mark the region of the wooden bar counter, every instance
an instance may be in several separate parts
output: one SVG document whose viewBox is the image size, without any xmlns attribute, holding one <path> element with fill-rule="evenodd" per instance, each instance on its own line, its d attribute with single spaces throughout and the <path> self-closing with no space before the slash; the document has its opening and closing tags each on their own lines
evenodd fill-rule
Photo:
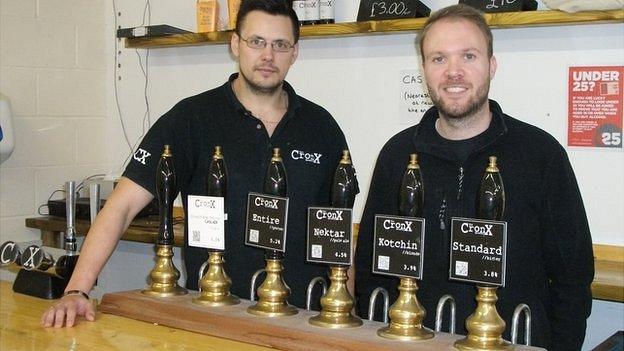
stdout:
<svg viewBox="0 0 624 351">
<path fill-rule="evenodd" d="M 43 311 L 54 302 L 15 293 L 11 290 L 11 282 L 0 281 L 0 350 L 40 351 L 73 350 L 127 350 L 131 351 L 154 350 L 250 351 L 266 351 L 275 349 L 215 337 L 139 321 L 109 314 L 97 313 L 95 322 L 88 322 L 81 319 L 73 328 L 44 328 L 40 326 L 40 319 Z"/>
<path fill-rule="evenodd" d="M 190 303 L 191 295 L 168 299 L 149 298 L 137 291 L 124 292 L 105 295 L 103 305 L 99 306 L 95 323 L 80 319 L 73 328 L 44 328 L 39 325 L 42 312 L 55 302 L 12 292 L 10 281 L 0 281 L 0 350 L 56 351 L 60 350 L 187 350 L 218 351 L 311 350 L 335 351 L 394 350 L 433 350 L 440 351 L 453 350 L 452 343 L 462 336 L 438 333 L 434 339 L 421 342 L 402 342 L 383 339 L 376 336 L 374 331 L 383 324 L 376 322 L 366 322 L 366 326 L 350 330 L 337 330 L 312 327 L 307 322 L 307 318 L 318 312 L 302 311 L 296 316 L 274 319 L 260 318 L 244 313 L 244 308 L 250 303 L 225 308 L 239 311 L 211 310 Z M 544 349 L 515 345 L 514 351 L 539 351 Z M 160 318 L 164 324 L 179 324 L 179 329 L 169 327 L 153 321 Z M 123 317 L 118 314 L 130 314 L 133 319 Z M 197 330 L 200 334 L 182 329 Z M 218 336 L 204 335 L 210 332 Z M 153 320 L 146 322 L 134 319 Z M 250 342 L 236 341 L 231 338 Z M 337 342 L 324 343 L 332 340 Z"/>
<path fill-rule="evenodd" d="M 195 304 L 191 301 L 199 294 L 193 291 L 188 295 L 160 298 L 148 296 L 137 290 L 104 295 L 100 308 L 103 312 L 201 333 L 290 351 L 458 351 L 453 346 L 455 341 L 465 336 L 445 333 L 436 333 L 434 338 L 420 341 L 404 341 L 382 338 L 377 335 L 377 331 L 387 325 L 379 322 L 367 321 L 361 326 L 353 328 L 324 328 L 311 325 L 307 320 L 320 312 L 301 310 L 295 315 L 271 318 L 257 316 L 248 313 L 246 308 L 255 303 L 244 299 L 239 305 L 212 308 Z M 509 351 L 544 351 L 544 349 L 522 345 L 514 345 Z"/>
</svg>

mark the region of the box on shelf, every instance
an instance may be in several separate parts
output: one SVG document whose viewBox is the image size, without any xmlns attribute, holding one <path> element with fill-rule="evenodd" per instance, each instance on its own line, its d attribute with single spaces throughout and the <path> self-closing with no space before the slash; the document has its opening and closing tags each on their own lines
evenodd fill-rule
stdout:
<svg viewBox="0 0 624 351">
<path fill-rule="evenodd" d="M 235 29 L 236 25 L 236 20 L 241 0 L 228 0 L 228 29 L 232 30 Z"/>
<path fill-rule="evenodd" d="M 209 32 L 216 31 L 218 27 L 219 15 L 219 4 L 217 0 L 198 0 L 196 3 L 196 8 L 197 30 L 198 33 L 205 32 Z"/>
</svg>

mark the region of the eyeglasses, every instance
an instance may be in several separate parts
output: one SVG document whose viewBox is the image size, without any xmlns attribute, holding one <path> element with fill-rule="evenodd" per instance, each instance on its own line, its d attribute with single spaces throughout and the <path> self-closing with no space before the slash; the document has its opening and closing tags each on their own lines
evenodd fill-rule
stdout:
<svg viewBox="0 0 624 351">
<path fill-rule="evenodd" d="M 266 48 L 267 44 L 268 44 L 266 40 L 262 38 L 258 37 L 251 37 L 246 39 L 239 35 L 239 38 L 246 43 L 249 48 L 258 50 Z M 270 43 L 273 50 L 277 52 L 288 52 L 295 46 L 287 41 L 281 40 L 275 40 Z"/>
</svg>

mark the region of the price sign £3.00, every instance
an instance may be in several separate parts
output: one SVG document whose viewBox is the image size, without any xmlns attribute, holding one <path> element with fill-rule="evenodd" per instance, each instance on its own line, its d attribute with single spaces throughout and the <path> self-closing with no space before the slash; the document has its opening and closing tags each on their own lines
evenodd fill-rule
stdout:
<svg viewBox="0 0 624 351">
<path fill-rule="evenodd" d="M 431 10 L 425 5 L 417 0 L 361 0 L 358 12 L 357 21 L 380 20 L 425 17 L 429 16 Z"/>
</svg>

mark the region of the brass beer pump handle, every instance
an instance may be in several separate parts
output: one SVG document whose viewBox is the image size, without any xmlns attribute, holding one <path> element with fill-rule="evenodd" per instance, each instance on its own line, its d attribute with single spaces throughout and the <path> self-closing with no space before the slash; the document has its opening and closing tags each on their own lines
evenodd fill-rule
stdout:
<svg viewBox="0 0 624 351">
<path fill-rule="evenodd" d="M 149 274 L 150 282 L 147 288 L 141 291 L 148 296 L 165 297 L 184 295 L 188 293 L 186 289 L 179 286 L 178 281 L 180 277 L 180 272 L 175 266 L 173 260 L 173 202 L 177 194 L 175 174 L 172 151 L 169 145 L 165 145 L 157 167 L 156 181 L 156 185 L 159 208 L 159 231 L 157 236 L 156 255 L 156 262 L 154 267 Z"/>
<path fill-rule="evenodd" d="M 223 252 L 219 250 L 212 250 L 209 255 L 208 262 L 208 269 L 200 281 L 200 294 L 197 298 L 193 299 L 193 303 L 213 307 L 233 305 L 240 303 L 240 300 L 235 296 L 230 294 L 230 287 L 232 283 L 231 279 L 227 275 L 223 267 Z"/>
<path fill-rule="evenodd" d="M 266 272 L 266 278 L 257 290 L 258 300 L 256 304 L 249 307 L 246 312 L 256 315 L 266 317 L 277 317 L 298 314 L 297 308 L 288 304 L 287 300 L 290 295 L 290 289 L 286 284 L 283 279 L 282 273 L 284 269 L 282 263 L 283 253 L 275 250 L 265 250 Z M 285 197 L 287 193 L 287 184 L 286 171 L 283 164 L 279 148 L 274 148 L 270 162 L 265 175 L 263 190 L 266 194 Z"/>
<path fill-rule="evenodd" d="M 290 290 L 283 280 L 282 275 L 283 268 L 281 260 L 267 258 L 266 273 L 266 278 L 257 290 L 258 298 L 258 302 L 247 309 L 247 312 L 256 315 L 266 317 L 277 317 L 298 314 L 297 308 L 288 304 L 287 298 L 290 294 Z"/>
<path fill-rule="evenodd" d="M 466 319 L 466 327 L 468 334 L 465 338 L 457 341 L 454 346 L 462 351 L 483 350 L 509 350 L 513 347 L 501 337 L 506 325 L 504 320 L 500 316 L 496 308 L 496 302 L 498 298 L 496 293 L 497 287 L 480 283 L 477 287 L 477 309 Z M 493 220 L 501 220 L 504 214 L 505 204 L 505 193 L 500 171 L 497 165 L 497 157 L 491 155 L 479 191 L 477 214 L 478 218 Z"/>
<path fill-rule="evenodd" d="M 360 318 L 356 317 L 351 314 L 355 301 L 349 292 L 346 283 L 348 279 L 347 271 L 349 266 L 342 266 L 334 265 L 330 267 L 330 285 L 328 291 L 321 299 L 322 310 L 319 314 L 309 319 L 309 323 L 316 326 L 330 328 L 349 328 L 361 326 L 363 322 Z"/>
<path fill-rule="evenodd" d="M 416 293 L 418 289 L 415 278 L 400 278 L 399 295 L 397 299 L 390 309 L 389 313 L 391 322 L 389 326 L 379 329 L 377 333 L 379 336 L 390 339 L 407 340 L 426 340 L 434 337 L 434 333 L 421 324 L 426 314 L 424 309 L 417 300 Z"/>
<path fill-rule="evenodd" d="M 477 307 L 473 313 L 466 319 L 466 327 L 468 334 L 466 338 L 456 341 L 454 346 L 461 351 L 492 350 L 501 351 L 512 349 L 512 345 L 501 337 L 506 325 L 505 321 L 501 318 L 496 309 L 496 302 L 498 299 L 496 292 L 497 287 L 493 286 L 485 286 L 477 285 L 478 293 L 476 298 L 477 302 Z"/>
<path fill-rule="evenodd" d="M 347 273 L 349 266 L 331 265 L 329 274 L 330 284 L 328 291 L 322 296 L 320 303 L 322 308 L 319 314 L 309 319 L 310 324 L 322 327 L 331 328 L 349 328 L 361 326 L 363 322 L 360 318 L 352 315 L 351 311 L 355 303 L 355 299 L 351 295 L 347 288 L 347 284 L 348 277 Z M 355 172 L 350 158 L 350 154 L 348 150 L 343 150 L 342 157 L 334 173 L 331 190 L 331 203 L 332 207 L 341 208 L 352 208 L 356 193 L 356 185 Z"/>
<path fill-rule="evenodd" d="M 426 311 L 418 301 L 416 293 L 418 289 L 416 278 L 405 277 L 401 277 L 399 287 L 399 295 L 397 299 L 391 307 L 389 312 L 390 322 L 389 326 L 382 328 L 378 330 L 378 335 L 385 338 L 404 340 L 426 340 L 434 337 L 434 333 L 430 330 L 422 326 L 422 322 L 426 315 Z M 401 184 L 399 195 L 399 214 L 403 216 L 421 216 L 424 200 L 422 176 L 417 160 L 417 154 L 411 154 Z"/>
<path fill-rule="evenodd" d="M 240 303 L 240 299 L 230 293 L 230 288 L 233 282 L 226 273 L 224 267 L 223 250 L 210 249 L 208 260 L 200 269 L 199 285 L 200 295 L 193 299 L 193 303 L 201 305 L 214 307 L 232 305 Z M 221 146 L 215 146 L 214 153 L 206 177 L 206 194 L 209 196 L 226 198 L 227 180 L 227 172 Z"/>
</svg>

